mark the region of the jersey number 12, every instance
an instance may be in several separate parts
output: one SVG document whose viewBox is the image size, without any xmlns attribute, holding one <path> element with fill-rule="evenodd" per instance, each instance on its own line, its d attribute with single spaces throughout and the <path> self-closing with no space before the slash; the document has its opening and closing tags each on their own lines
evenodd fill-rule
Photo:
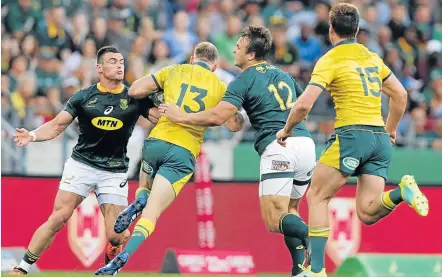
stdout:
<svg viewBox="0 0 442 278">
<path fill-rule="evenodd" d="M 272 93 L 273 93 L 275 98 L 279 104 L 281 110 L 284 111 L 291 108 L 294 104 L 293 99 L 292 101 L 293 94 L 291 89 L 288 84 L 283 81 L 279 81 L 277 88 L 273 83 L 268 86 L 268 90 Z M 288 97 L 285 103 L 277 89 L 282 90 L 287 87 L 288 93 Z"/>
</svg>

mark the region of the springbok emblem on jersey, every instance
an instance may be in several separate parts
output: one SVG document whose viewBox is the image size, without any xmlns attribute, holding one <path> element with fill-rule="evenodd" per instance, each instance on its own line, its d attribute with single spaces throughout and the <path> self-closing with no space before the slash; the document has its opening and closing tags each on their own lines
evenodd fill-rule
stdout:
<svg viewBox="0 0 442 278">
<path fill-rule="evenodd" d="M 123 111 L 127 109 L 128 107 L 128 100 L 126 99 L 120 99 L 120 107 Z"/>
<path fill-rule="evenodd" d="M 348 257 L 356 254 L 360 247 L 361 233 L 361 225 L 357 215 L 355 202 L 355 198 L 333 198 L 329 204 L 330 234 L 326 248 L 327 253 L 337 267 Z"/>
<path fill-rule="evenodd" d="M 100 255 L 104 249 L 106 244 L 106 240 L 104 220 L 97 201 L 93 193 L 91 193 L 80 205 L 74 212 L 68 223 L 68 239 L 69 245 L 72 251 L 85 267 L 91 266 Z"/>
</svg>

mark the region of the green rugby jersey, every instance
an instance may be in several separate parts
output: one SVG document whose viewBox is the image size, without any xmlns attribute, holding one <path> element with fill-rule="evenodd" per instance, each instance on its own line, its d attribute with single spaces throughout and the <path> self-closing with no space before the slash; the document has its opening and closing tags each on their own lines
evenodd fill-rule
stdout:
<svg viewBox="0 0 442 278">
<path fill-rule="evenodd" d="M 223 100 L 234 105 L 240 110 L 241 105 L 245 110 L 255 131 L 255 148 L 259 155 L 263 153 L 265 149 L 272 141 L 276 139 L 276 133 L 284 127 L 291 109 L 297 98 L 303 91 L 291 76 L 274 66 L 264 63 L 260 63 L 246 69 L 240 74 L 229 84 Z M 311 137 L 303 121 L 294 128 L 293 136 Z"/>
<path fill-rule="evenodd" d="M 122 173 L 127 171 L 129 160 L 127 156 L 127 144 L 136 123 L 140 115 L 147 117 L 149 109 L 154 106 L 153 102 L 148 97 L 141 100 L 134 99 L 128 96 L 128 88 L 122 84 L 120 88 L 115 90 L 109 91 L 103 87 L 99 83 L 88 88 L 83 89 L 74 94 L 70 99 L 64 109 L 71 114 L 74 118 L 77 117 L 80 131 L 79 139 L 73 150 L 72 158 L 95 168 L 112 172 Z"/>
</svg>

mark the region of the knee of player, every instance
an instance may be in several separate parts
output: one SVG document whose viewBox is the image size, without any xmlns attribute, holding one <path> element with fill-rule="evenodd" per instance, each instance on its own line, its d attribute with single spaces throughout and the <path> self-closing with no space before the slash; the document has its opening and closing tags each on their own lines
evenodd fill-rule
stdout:
<svg viewBox="0 0 442 278">
<path fill-rule="evenodd" d="M 316 204 L 324 202 L 326 202 L 328 203 L 332 197 L 332 194 L 328 192 L 326 188 L 318 187 L 310 187 L 306 194 L 307 200 L 309 205 Z"/>
<path fill-rule="evenodd" d="M 64 225 L 69 219 L 71 215 L 71 214 L 69 211 L 65 210 L 57 210 L 59 211 L 54 211 L 51 215 L 48 220 L 49 226 L 56 232 L 57 232 L 62 229 Z"/>
<path fill-rule="evenodd" d="M 380 220 L 374 215 L 371 215 L 360 209 L 358 209 L 357 212 L 358 217 L 362 223 L 363 223 L 366 225 L 370 225 L 374 224 Z"/>
<path fill-rule="evenodd" d="M 129 238 L 130 234 L 131 233 L 127 230 L 119 234 L 116 233 L 112 230 L 113 231 L 110 230 L 106 231 L 106 236 L 109 243 L 113 246 L 117 246 L 123 244 Z"/>
</svg>

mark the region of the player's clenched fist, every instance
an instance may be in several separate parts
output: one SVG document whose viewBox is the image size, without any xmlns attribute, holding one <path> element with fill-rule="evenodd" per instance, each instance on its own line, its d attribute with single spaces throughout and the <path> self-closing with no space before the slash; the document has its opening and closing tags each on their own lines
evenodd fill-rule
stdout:
<svg viewBox="0 0 442 278">
<path fill-rule="evenodd" d="M 158 109 L 160 113 L 162 116 L 166 116 L 170 121 L 178 123 L 182 123 L 184 119 L 185 115 L 185 113 L 181 111 L 181 110 L 177 105 L 173 104 L 161 104 Z"/>
<path fill-rule="evenodd" d="M 17 146 L 20 147 L 26 146 L 31 140 L 31 135 L 30 137 L 29 131 L 23 128 L 16 128 L 16 133 L 12 136 L 14 136 L 14 141 Z"/>
</svg>

